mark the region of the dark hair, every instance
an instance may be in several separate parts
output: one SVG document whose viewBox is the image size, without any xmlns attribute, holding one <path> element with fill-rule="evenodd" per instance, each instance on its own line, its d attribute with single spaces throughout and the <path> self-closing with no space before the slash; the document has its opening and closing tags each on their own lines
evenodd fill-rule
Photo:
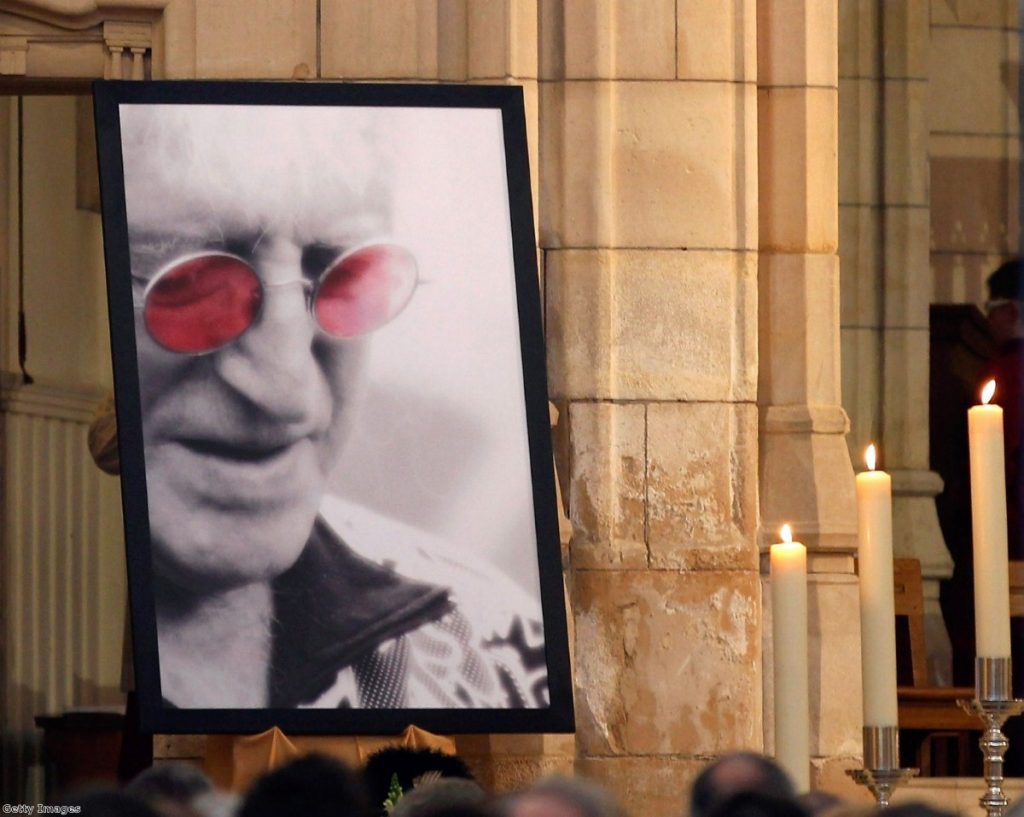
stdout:
<svg viewBox="0 0 1024 817">
<path fill-rule="evenodd" d="M 997 299 L 1024 300 L 1024 278 L 1020 258 L 1012 258 L 1001 265 L 988 277 L 987 284 L 990 299 Z"/>
<path fill-rule="evenodd" d="M 582 817 L 622 817 L 623 812 L 614 798 L 601 786 L 578 777 L 571 778 L 559 775 L 552 775 L 542 779 L 535 784 L 502 799 L 498 804 L 500 813 L 507 817 L 515 814 L 517 805 L 523 801 L 535 797 L 556 800 L 569 806 Z"/>
<path fill-rule="evenodd" d="M 357 775 L 339 761 L 322 755 L 311 754 L 298 759 L 261 777 L 249 790 L 238 813 L 238 817 L 277 817 L 294 814 L 306 817 L 365 817 L 368 813 L 366 793 Z"/>
<path fill-rule="evenodd" d="M 707 817 L 721 803 L 739 793 L 752 792 L 771 797 L 786 799 L 793 799 L 796 793 L 792 781 L 781 767 L 768 757 L 752 752 L 745 751 L 731 753 L 706 766 L 695 780 L 691 788 L 690 817 Z"/>
<path fill-rule="evenodd" d="M 398 782 L 404 792 L 410 791 L 418 777 L 434 771 L 442 778 L 474 779 L 464 761 L 456 755 L 449 755 L 433 749 L 413 749 L 401 747 L 389 747 L 372 754 L 367 760 L 362 773 L 364 784 L 375 812 L 383 810 L 383 803 L 388 798 L 393 774 L 397 776 Z"/>
<path fill-rule="evenodd" d="M 746 790 L 737 793 L 718 803 L 711 812 L 712 817 L 807 817 L 807 812 L 791 797 L 782 797 L 755 790 Z"/>
</svg>

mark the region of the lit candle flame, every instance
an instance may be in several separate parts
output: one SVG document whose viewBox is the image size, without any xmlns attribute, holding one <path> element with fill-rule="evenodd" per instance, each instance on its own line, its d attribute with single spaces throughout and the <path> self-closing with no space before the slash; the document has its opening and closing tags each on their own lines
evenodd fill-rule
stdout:
<svg viewBox="0 0 1024 817">
<path fill-rule="evenodd" d="M 868 470 L 873 472 L 876 468 L 876 449 L 874 444 L 872 442 L 867 448 L 865 452 L 865 462 Z"/>
<path fill-rule="evenodd" d="M 784 543 L 788 544 L 792 544 L 792 533 L 790 525 L 787 523 L 782 526 L 780 533 L 782 539 Z"/>
<path fill-rule="evenodd" d="M 983 405 L 988 405 L 994 395 L 996 387 L 996 382 L 994 379 L 988 381 L 983 388 L 981 397 Z"/>
</svg>

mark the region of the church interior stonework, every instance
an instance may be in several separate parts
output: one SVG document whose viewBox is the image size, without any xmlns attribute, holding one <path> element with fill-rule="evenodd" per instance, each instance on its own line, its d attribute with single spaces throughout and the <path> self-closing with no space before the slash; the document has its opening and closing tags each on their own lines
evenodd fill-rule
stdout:
<svg viewBox="0 0 1024 817">
<path fill-rule="evenodd" d="M 708 760 L 734 750 L 775 751 L 772 611 L 768 550 L 785 522 L 807 547 L 810 787 L 869 804 L 872 798 L 845 773 L 862 765 L 861 642 L 857 566 L 858 521 L 854 481 L 868 443 L 877 443 L 892 479 L 894 556 L 919 562 L 928 685 L 953 687 L 956 645 L 939 598 L 962 552 L 938 510 L 948 481 L 937 462 L 937 317 L 957 308 L 982 317 L 987 274 L 1018 251 L 1020 236 L 1020 20 L 1017 0 L 117 0 L 0 0 L 0 355 L 0 701 L 5 802 L 43 802 L 44 750 L 37 715 L 121 705 L 127 588 L 119 482 L 93 465 L 86 438 L 97 408 L 113 387 L 90 81 L 224 79 L 517 85 L 524 93 L 562 533 L 562 561 L 575 701 L 575 735 L 453 735 L 457 748 L 486 787 L 507 791 L 550 771 L 584 775 L 609 788 L 633 815 L 684 815 L 688 788 Z M 978 814 L 980 774 L 921 777 L 898 793 Z M 155 735 L 154 757 L 203 759 L 207 737 Z"/>
</svg>

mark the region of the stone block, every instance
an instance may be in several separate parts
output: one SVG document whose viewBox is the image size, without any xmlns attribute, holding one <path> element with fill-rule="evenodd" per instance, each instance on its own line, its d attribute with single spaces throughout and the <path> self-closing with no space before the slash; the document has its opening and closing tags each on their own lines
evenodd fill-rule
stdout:
<svg viewBox="0 0 1024 817">
<path fill-rule="evenodd" d="M 866 205 L 840 205 L 839 212 L 840 241 L 839 250 L 841 271 L 840 276 L 840 313 L 842 326 L 879 326 L 882 319 L 882 221 L 883 211 L 877 207 Z"/>
<path fill-rule="evenodd" d="M 757 29 L 758 83 L 762 86 L 803 86 L 836 87 L 838 74 L 838 20 L 837 3 L 808 0 L 760 0 L 757 4 Z"/>
<path fill-rule="evenodd" d="M 839 257 L 834 255 L 763 254 L 759 260 L 760 272 L 759 330 L 761 354 L 766 363 L 761 367 L 759 389 L 763 401 L 773 405 L 793 404 L 838 405 L 840 397 L 839 362 L 839 339 L 835 329 L 839 324 Z"/>
<path fill-rule="evenodd" d="M 891 467 L 925 469 L 929 468 L 929 333 L 927 328 L 887 328 L 883 334 L 883 386 L 882 405 L 886 406 L 882 418 L 881 439 L 885 452 L 885 462 Z"/>
<path fill-rule="evenodd" d="M 757 569 L 758 555 L 755 539 L 757 520 L 757 409 L 751 404 L 684 403 L 649 405 L 647 411 L 648 529 L 650 560 L 654 567 L 699 570 Z"/>
<path fill-rule="evenodd" d="M 321 27 L 321 60 L 322 76 L 326 78 L 369 79 L 436 79 L 439 75 L 439 0 L 322 0 L 320 7 Z M 445 42 L 455 49 L 460 29 L 468 25 L 468 19 L 455 15 L 446 18 L 452 27 Z M 447 57 L 449 70 L 459 61 L 450 51 Z M 255 53 L 262 54 L 262 48 Z"/>
<path fill-rule="evenodd" d="M 682 0 L 677 5 L 677 45 L 676 49 L 677 75 L 679 79 L 723 80 L 753 83 L 757 78 L 756 0 Z"/>
<path fill-rule="evenodd" d="M 317 62 L 317 0 L 215 0 L 195 4 L 195 29 L 188 35 L 194 38 L 195 76 L 223 78 L 268 78 L 279 79 L 306 78 L 315 75 Z"/>
<path fill-rule="evenodd" d="M 653 815 L 665 815 L 670 817 L 687 814 L 689 791 L 694 780 L 707 763 L 706 759 L 694 759 L 660 755 L 643 757 L 582 757 L 578 764 L 578 773 L 613 792 L 629 817 L 649 817 Z"/>
<path fill-rule="evenodd" d="M 854 575 L 812 574 L 808 582 L 808 640 L 810 736 L 810 753 L 812 757 L 854 756 L 860 754 L 862 732 L 859 597 L 857 579 Z M 775 737 L 773 704 L 774 693 L 771 592 L 770 579 L 763 577 L 763 643 L 764 735 L 766 750 L 773 750 Z"/>
<path fill-rule="evenodd" d="M 546 252 L 546 321 L 551 394 L 572 399 L 690 399 L 719 401 L 754 400 L 756 392 L 757 364 L 756 337 L 756 260 L 754 254 L 726 252 L 550 250 Z"/>
<path fill-rule="evenodd" d="M 647 567 L 648 555 L 645 542 L 646 460 L 646 407 L 637 404 L 621 405 L 588 402 L 570 404 L 570 431 L 572 451 L 569 502 L 574 534 L 571 544 L 573 565 L 577 568 L 626 567 Z"/>
<path fill-rule="evenodd" d="M 932 29 L 930 50 L 928 119 L 933 132 L 963 134 L 1019 134 L 1018 109 L 1018 89 L 1019 33 L 1004 30 L 936 27 Z"/>
<path fill-rule="evenodd" d="M 541 83 L 541 244 L 545 247 L 621 247 L 719 249 L 753 249 L 757 247 L 757 135 L 754 121 L 756 101 L 752 85 L 709 82 Z"/>
<path fill-rule="evenodd" d="M 498 2 L 468 2 L 464 0 L 436 0 L 437 12 L 437 65 L 439 78 L 449 81 L 502 81 L 510 78 L 535 80 L 537 76 L 537 0 L 502 0 Z"/>
<path fill-rule="evenodd" d="M 761 742 L 761 608 L 758 575 L 754 571 L 680 573 L 676 571 L 578 571 L 574 596 L 577 668 L 577 742 L 582 755 L 714 754 L 741 747 L 758 748 Z"/>
<path fill-rule="evenodd" d="M 670 79 L 676 76 L 675 0 L 646 0 L 640 3 L 624 3 L 613 0 L 539 0 L 540 28 L 540 76 L 544 79 Z"/>
<path fill-rule="evenodd" d="M 479 734 L 456 736 L 456 748 L 459 755 L 464 758 L 478 780 L 487 790 L 499 792 L 511 791 L 530 784 L 540 777 L 549 774 L 573 775 L 575 762 L 575 735 L 497 735 Z"/>
<path fill-rule="evenodd" d="M 878 78 L 880 61 L 878 56 L 879 38 L 878 4 L 872 0 L 847 0 L 838 4 L 838 70 L 840 78 Z"/>
<path fill-rule="evenodd" d="M 873 796 L 866 787 L 858 785 L 846 772 L 847 770 L 863 768 L 859 750 L 856 757 L 834 757 L 812 758 L 811 765 L 811 791 L 821 791 L 836 795 L 846 803 L 852 811 L 859 807 L 866 813 L 873 813 L 876 804 Z M 945 810 L 950 806 L 946 803 L 939 807 Z"/>
<path fill-rule="evenodd" d="M 875 205 L 880 204 L 881 175 L 878 168 L 882 165 L 881 146 L 881 131 L 879 127 L 880 83 L 873 79 L 840 79 L 838 95 L 839 105 L 838 132 L 839 197 L 840 207 L 844 204 Z"/>
<path fill-rule="evenodd" d="M 947 0 L 931 0 L 931 23 L 933 27 L 983 27 L 1016 29 L 1019 24 L 1018 9 L 1017 4 L 1010 2 L 992 2 L 992 0 L 956 0 L 955 4 Z"/>
<path fill-rule="evenodd" d="M 1005 255 L 1016 252 L 1019 235 L 1018 219 L 1020 156 L 1018 139 L 1007 136 L 957 136 L 935 135 L 930 139 L 931 211 L 931 246 L 935 251 Z"/>
<path fill-rule="evenodd" d="M 907 205 L 928 206 L 928 164 L 927 81 L 889 79 L 884 84 L 884 109 L 886 113 L 883 119 L 884 143 L 884 181 L 885 201 L 886 205 Z"/>
<path fill-rule="evenodd" d="M 882 3 L 882 30 L 884 39 L 883 62 L 883 72 L 886 77 L 902 79 L 912 78 L 926 81 L 928 77 L 928 57 L 931 33 L 929 14 L 929 0 L 902 0 L 897 3 Z"/>
<path fill-rule="evenodd" d="M 842 404 L 850 417 L 850 430 L 847 440 L 855 470 L 863 468 L 863 455 L 868 444 L 881 441 L 881 411 L 882 405 L 880 392 L 881 350 L 881 331 L 875 328 L 855 326 L 841 329 L 842 363 Z"/>
<path fill-rule="evenodd" d="M 761 248 L 786 252 L 835 252 L 838 238 L 838 211 L 837 133 L 838 93 L 834 88 L 758 88 L 759 173 L 760 207 L 759 231 Z"/>
<path fill-rule="evenodd" d="M 883 215 L 885 237 L 882 281 L 884 289 L 883 323 L 887 327 L 927 328 L 929 324 L 929 304 L 933 302 L 933 291 L 929 252 L 929 209 L 924 206 L 886 208 Z"/>
<path fill-rule="evenodd" d="M 829 407 L 826 416 L 818 417 L 812 411 L 806 421 L 791 415 L 786 406 L 772 406 L 764 414 L 760 464 L 761 522 L 763 547 L 786 522 L 790 523 L 801 541 L 812 551 L 852 552 L 856 549 L 857 525 L 853 469 L 845 438 L 845 429 L 839 421 L 846 417 L 838 406 Z"/>
</svg>

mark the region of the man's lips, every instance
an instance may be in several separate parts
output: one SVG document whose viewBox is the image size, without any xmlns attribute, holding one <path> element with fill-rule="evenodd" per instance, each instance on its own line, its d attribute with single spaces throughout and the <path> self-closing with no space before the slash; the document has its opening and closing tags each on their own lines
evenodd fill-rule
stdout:
<svg viewBox="0 0 1024 817">
<path fill-rule="evenodd" d="M 296 439 L 268 441 L 230 441 L 190 438 L 178 439 L 178 443 L 189 452 L 202 456 L 243 463 L 258 463 L 269 460 L 293 448 L 306 437 L 300 437 Z"/>
</svg>

